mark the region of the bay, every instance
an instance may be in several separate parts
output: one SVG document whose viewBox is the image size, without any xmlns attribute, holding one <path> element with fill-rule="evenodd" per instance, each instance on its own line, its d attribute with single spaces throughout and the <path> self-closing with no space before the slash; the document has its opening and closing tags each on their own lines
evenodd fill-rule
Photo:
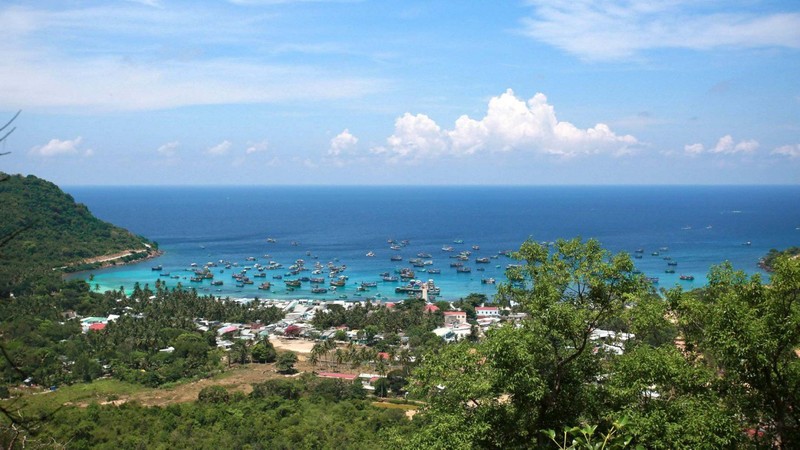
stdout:
<svg viewBox="0 0 800 450">
<path fill-rule="evenodd" d="M 550 242 L 560 238 L 596 238 L 612 252 L 642 250 L 636 266 L 664 288 L 679 284 L 687 288 L 703 286 L 710 266 L 726 261 L 749 273 L 759 273 L 758 260 L 771 249 L 800 245 L 800 186 L 602 186 L 493 187 L 459 186 L 324 187 L 320 186 L 88 187 L 65 187 L 77 201 L 86 204 L 96 216 L 158 242 L 166 255 L 143 263 L 77 274 L 102 290 L 123 287 L 130 290 L 135 282 L 153 285 L 157 279 L 172 287 L 178 283 L 207 293 L 242 298 L 335 298 L 398 300 L 405 296 L 394 293 L 398 283 L 383 282 L 379 274 L 405 267 L 420 253 L 428 253 L 441 274 L 416 271 L 416 279 L 434 279 L 443 299 L 455 299 L 474 292 L 493 296 L 496 286 L 480 282 L 484 279 L 504 280 L 505 265 L 515 262 L 497 252 L 517 249 L 525 239 Z M 255 278 L 256 284 L 238 288 L 231 277 L 234 268 L 214 267 L 215 279 L 223 280 L 223 286 L 189 283 L 191 264 L 225 261 L 243 266 L 277 261 L 287 267 L 302 258 L 310 268 L 315 262 L 346 265 L 347 286 L 322 294 L 311 294 L 309 283 L 289 292 L 282 281 L 271 278 L 287 270 L 269 271 L 266 279 Z M 457 273 L 450 265 L 455 252 L 472 251 L 468 263 L 472 273 Z M 355 288 L 362 282 L 377 282 L 378 286 L 359 293 Z M 270 292 L 256 289 L 261 280 L 274 284 Z M 409 241 L 398 250 L 391 250 L 389 241 Z M 154 266 L 159 265 L 172 277 L 160 277 Z M 475 263 L 477 257 L 491 258 L 488 264 Z M 694 276 L 694 281 L 679 280 L 680 275 Z M 390 261 L 392 255 L 402 256 L 403 261 Z M 444 246 L 453 246 L 454 253 L 441 250 Z"/>
</svg>

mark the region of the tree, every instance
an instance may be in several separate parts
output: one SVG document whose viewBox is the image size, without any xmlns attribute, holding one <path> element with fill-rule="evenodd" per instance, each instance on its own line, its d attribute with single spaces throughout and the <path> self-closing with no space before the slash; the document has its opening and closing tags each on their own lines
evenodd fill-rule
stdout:
<svg viewBox="0 0 800 450">
<path fill-rule="evenodd" d="M 290 374 L 296 372 L 294 365 L 298 360 L 296 353 L 290 351 L 286 351 L 279 354 L 277 358 L 276 365 L 276 369 L 279 373 L 286 374 Z"/>
<path fill-rule="evenodd" d="M 438 353 L 425 355 L 423 363 L 414 371 L 414 379 L 410 384 L 415 394 L 427 397 L 430 403 L 423 415 L 431 424 L 424 427 L 416 443 L 425 446 L 436 446 L 436 435 L 442 435 L 442 430 L 469 430 L 471 446 L 487 448 L 517 448 L 529 446 L 532 441 L 544 446 L 547 442 L 540 430 L 560 428 L 563 424 L 576 423 L 580 417 L 598 408 L 602 394 L 596 382 L 601 373 L 602 355 L 594 352 L 590 340 L 593 331 L 613 317 L 620 315 L 627 304 L 647 292 L 648 285 L 636 272 L 628 254 L 612 254 L 602 249 L 596 240 L 559 240 L 551 251 L 547 246 L 527 240 L 514 256 L 524 264 L 508 271 L 509 282 L 500 287 L 500 296 L 517 303 L 528 316 L 519 327 L 508 325 L 493 330 L 479 343 L 463 342 L 442 348 Z"/>
<path fill-rule="evenodd" d="M 251 355 L 254 361 L 260 363 L 270 363 L 275 362 L 277 357 L 277 353 L 273 345 L 269 340 L 265 338 L 259 342 L 254 345 L 251 351 Z"/>
<path fill-rule="evenodd" d="M 375 395 L 379 397 L 387 397 L 389 392 L 390 386 L 389 381 L 385 378 L 378 378 L 374 383 Z"/>
<path fill-rule="evenodd" d="M 772 266 L 774 271 L 768 285 L 763 285 L 758 274 L 748 277 L 742 272 L 733 270 L 729 263 L 712 268 L 707 287 L 698 293 L 683 293 L 677 290 L 670 293 L 671 305 L 679 318 L 679 326 L 685 337 L 687 348 L 702 356 L 702 361 L 718 375 L 716 386 L 720 393 L 724 393 L 726 402 L 743 421 L 743 426 L 754 431 L 755 439 L 763 445 L 773 444 L 784 449 L 800 447 L 800 361 L 797 354 L 800 344 L 800 258 L 777 257 Z"/>
<path fill-rule="evenodd" d="M 220 386 L 207 386 L 202 388 L 198 395 L 198 401 L 205 403 L 227 403 L 230 399 L 230 395 L 224 387 Z"/>
<path fill-rule="evenodd" d="M 230 349 L 229 356 L 229 360 L 241 364 L 245 364 L 249 361 L 250 357 L 250 351 L 245 342 L 241 340 L 236 340 L 238 341 L 234 342 Z"/>
</svg>

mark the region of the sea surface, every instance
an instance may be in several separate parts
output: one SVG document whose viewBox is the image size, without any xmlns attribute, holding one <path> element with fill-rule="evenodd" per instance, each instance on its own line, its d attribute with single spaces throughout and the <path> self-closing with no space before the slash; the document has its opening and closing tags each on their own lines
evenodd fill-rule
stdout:
<svg viewBox="0 0 800 450">
<path fill-rule="evenodd" d="M 658 287 L 703 287 L 710 266 L 726 261 L 749 273 L 762 273 L 757 261 L 771 249 L 800 245 L 800 186 L 718 186 L 666 187 L 662 186 L 562 187 L 259 187 L 69 187 L 65 189 L 79 202 L 86 204 L 96 216 L 158 242 L 165 255 L 138 264 L 75 274 L 102 290 L 163 282 L 172 287 L 178 284 L 206 293 L 237 298 L 262 298 L 377 299 L 389 301 L 405 298 L 394 290 L 405 283 L 383 281 L 380 274 L 411 266 L 408 261 L 421 252 L 431 254 L 429 268 L 441 268 L 441 275 L 415 269 L 417 280 L 433 280 L 441 290 L 440 299 L 452 300 L 474 292 L 493 296 L 497 285 L 482 283 L 485 278 L 503 282 L 505 267 L 515 261 L 497 253 L 517 249 L 525 239 L 550 242 L 560 238 L 597 238 L 607 250 L 641 255 L 634 263 L 646 276 L 658 278 Z M 347 285 L 323 294 L 313 294 L 309 282 L 292 291 L 272 276 L 284 275 L 299 258 L 312 270 L 315 263 L 346 265 Z M 231 275 L 246 266 L 265 265 L 271 260 L 283 264 L 283 269 L 267 271 L 267 278 L 252 278 L 256 284 L 238 287 Z M 200 267 L 212 261 L 218 265 L 210 270 L 223 286 L 191 282 L 193 263 Z M 469 273 L 458 273 L 450 265 L 455 254 L 470 250 Z M 360 282 L 377 282 L 377 287 L 357 291 Z M 263 280 L 273 283 L 269 291 L 256 289 Z M 322 276 L 305 272 L 288 278 L 327 276 L 327 269 Z M 489 264 L 475 263 L 477 257 L 489 258 Z M 680 275 L 692 275 L 693 281 L 680 280 Z M 390 241 L 396 241 L 400 250 L 390 249 Z M 401 256 L 403 261 L 390 261 L 393 254 Z M 445 246 L 453 246 L 453 252 L 442 251 Z M 676 273 L 664 273 L 670 266 Z M 228 270 L 221 261 L 232 264 Z"/>
</svg>

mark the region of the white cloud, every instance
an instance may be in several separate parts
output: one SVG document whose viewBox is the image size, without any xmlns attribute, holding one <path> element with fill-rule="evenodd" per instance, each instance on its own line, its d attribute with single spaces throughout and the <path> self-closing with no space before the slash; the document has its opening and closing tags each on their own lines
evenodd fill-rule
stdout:
<svg viewBox="0 0 800 450">
<path fill-rule="evenodd" d="M 72 140 L 67 140 L 51 139 L 46 145 L 33 147 L 30 151 L 31 154 L 44 157 L 52 157 L 64 155 L 71 155 L 78 154 L 79 150 L 78 148 L 82 142 L 82 138 L 80 136 Z M 87 150 L 87 152 L 92 152 L 91 150 Z"/>
<path fill-rule="evenodd" d="M 721 154 L 748 153 L 754 152 L 759 147 L 759 143 L 754 140 L 747 140 L 736 143 L 731 135 L 725 135 L 719 139 L 716 145 L 708 150 L 710 153 Z"/>
<path fill-rule="evenodd" d="M 292 64 L 279 59 L 265 57 L 264 45 L 280 45 L 269 32 L 270 15 L 248 13 L 246 9 L 186 8 L 172 5 L 168 8 L 145 8 L 129 2 L 115 3 L 101 7 L 48 10 L 43 7 L 0 7 L 0 22 L 4 27 L 4 37 L 0 42 L 0 104 L 12 105 L 27 110 L 62 108 L 67 110 L 118 111 L 164 109 L 192 105 L 248 104 L 325 100 L 362 97 L 383 90 L 385 81 L 375 78 L 333 69 L 323 64 Z M 236 57 L 220 57 L 218 52 L 205 52 L 199 49 L 221 46 L 227 46 Z"/>
<path fill-rule="evenodd" d="M 704 150 L 704 145 L 700 143 L 697 143 L 693 144 L 688 144 L 684 146 L 684 151 L 689 154 L 694 155 L 701 154 Z"/>
<path fill-rule="evenodd" d="M 268 140 L 262 140 L 264 141 L 253 143 L 249 143 L 247 149 L 246 147 L 245 153 L 248 155 L 256 153 L 265 152 L 268 148 Z"/>
<path fill-rule="evenodd" d="M 328 155 L 336 157 L 353 148 L 358 142 L 358 138 L 350 133 L 348 129 L 345 130 L 333 138 L 331 139 Z"/>
<path fill-rule="evenodd" d="M 526 102 L 520 99 L 509 89 L 504 93 L 491 99 L 485 116 L 479 120 L 463 115 L 457 119 L 452 130 L 442 130 L 434 121 L 424 114 L 413 115 L 406 113 L 396 121 L 394 134 L 387 139 L 387 145 L 373 149 L 373 153 L 387 155 L 392 161 L 412 161 L 444 155 L 461 156 L 474 154 L 481 151 L 530 151 L 568 157 L 605 152 L 617 155 L 625 154 L 640 143 L 635 137 L 628 135 L 621 136 L 614 133 L 607 125 L 600 123 L 591 128 L 581 129 L 571 123 L 557 120 L 553 105 L 548 104 L 546 95 L 539 93 Z"/>
<path fill-rule="evenodd" d="M 209 155 L 218 156 L 224 155 L 228 153 L 232 145 L 233 144 L 229 141 L 226 140 L 218 144 L 207 149 L 205 153 Z"/>
<path fill-rule="evenodd" d="M 800 48 L 800 13 L 761 13 L 755 8 L 736 10 L 736 6 L 725 3 L 715 8 L 713 4 L 688 0 L 661 1 L 657 0 L 636 1 L 622 0 L 529 0 L 534 9 L 533 17 L 523 20 L 524 34 L 588 60 L 610 60 L 630 57 L 641 51 L 652 49 L 677 48 L 704 50 L 719 48 L 742 48 L 775 47 Z"/>
<path fill-rule="evenodd" d="M 173 157 L 177 155 L 177 150 L 181 144 L 177 141 L 173 141 L 162 145 L 157 149 L 158 153 L 167 157 Z"/>
<path fill-rule="evenodd" d="M 786 145 L 779 147 L 775 149 L 770 153 L 784 156 L 791 158 L 800 158 L 800 144 L 793 145 Z"/>
</svg>

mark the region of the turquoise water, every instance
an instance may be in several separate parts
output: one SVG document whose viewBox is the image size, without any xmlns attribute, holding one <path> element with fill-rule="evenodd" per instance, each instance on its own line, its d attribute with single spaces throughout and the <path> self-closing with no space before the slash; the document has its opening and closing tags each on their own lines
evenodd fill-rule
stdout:
<svg viewBox="0 0 800 450">
<path fill-rule="evenodd" d="M 475 292 L 494 295 L 496 286 L 480 282 L 491 277 L 503 282 L 505 265 L 514 262 L 497 252 L 515 249 L 525 240 L 547 241 L 578 236 L 597 238 L 610 251 L 642 252 L 636 266 L 648 276 L 659 278 L 659 286 L 703 286 L 709 266 L 727 260 L 748 273 L 759 272 L 758 261 L 769 249 L 800 245 L 800 187 L 639 187 L 609 187 L 74 187 L 65 189 L 99 217 L 157 241 L 166 254 L 160 258 L 129 266 L 94 271 L 92 284 L 105 288 L 131 288 L 135 282 L 154 284 L 157 279 L 174 287 L 177 283 L 209 293 L 233 297 L 351 299 L 374 297 L 389 301 L 405 297 L 393 291 L 400 283 L 383 282 L 379 274 L 410 266 L 408 260 L 426 252 L 441 275 L 416 270 L 416 279 L 434 279 L 443 299 L 454 299 Z M 347 286 L 325 294 L 312 294 L 309 282 L 291 292 L 273 275 L 283 275 L 298 258 L 312 269 L 315 262 L 346 265 Z M 213 267 L 214 279 L 224 281 L 222 286 L 190 282 L 192 262 L 200 266 L 221 260 L 247 267 L 274 261 L 283 264 L 284 270 L 266 271 L 266 278 L 252 278 L 255 284 L 237 287 L 231 275 L 235 268 Z M 465 249 L 473 252 L 467 263 L 472 273 L 457 273 L 449 256 Z M 377 282 L 377 287 L 358 292 L 355 288 L 362 282 Z M 391 250 L 389 240 L 409 242 L 398 250 Z M 273 282 L 270 292 L 255 288 L 263 281 Z M 171 277 L 162 277 L 151 267 L 160 265 Z M 489 264 L 476 264 L 476 257 L 489 257 Z M 695 281 L 680 281 L 681 274 L 695 276 Z M 442 251 L 443 246 L 453 246 L 454 253 Z M 392 255 L 402 256 L 402 261 L 390 261 Z M 89 272 L 75 275 L 89 280 Z M 668 267 L 666 257 L 678 265 Z M 673 267 L 675 274 L 664 272 Z"/>
</svg>

